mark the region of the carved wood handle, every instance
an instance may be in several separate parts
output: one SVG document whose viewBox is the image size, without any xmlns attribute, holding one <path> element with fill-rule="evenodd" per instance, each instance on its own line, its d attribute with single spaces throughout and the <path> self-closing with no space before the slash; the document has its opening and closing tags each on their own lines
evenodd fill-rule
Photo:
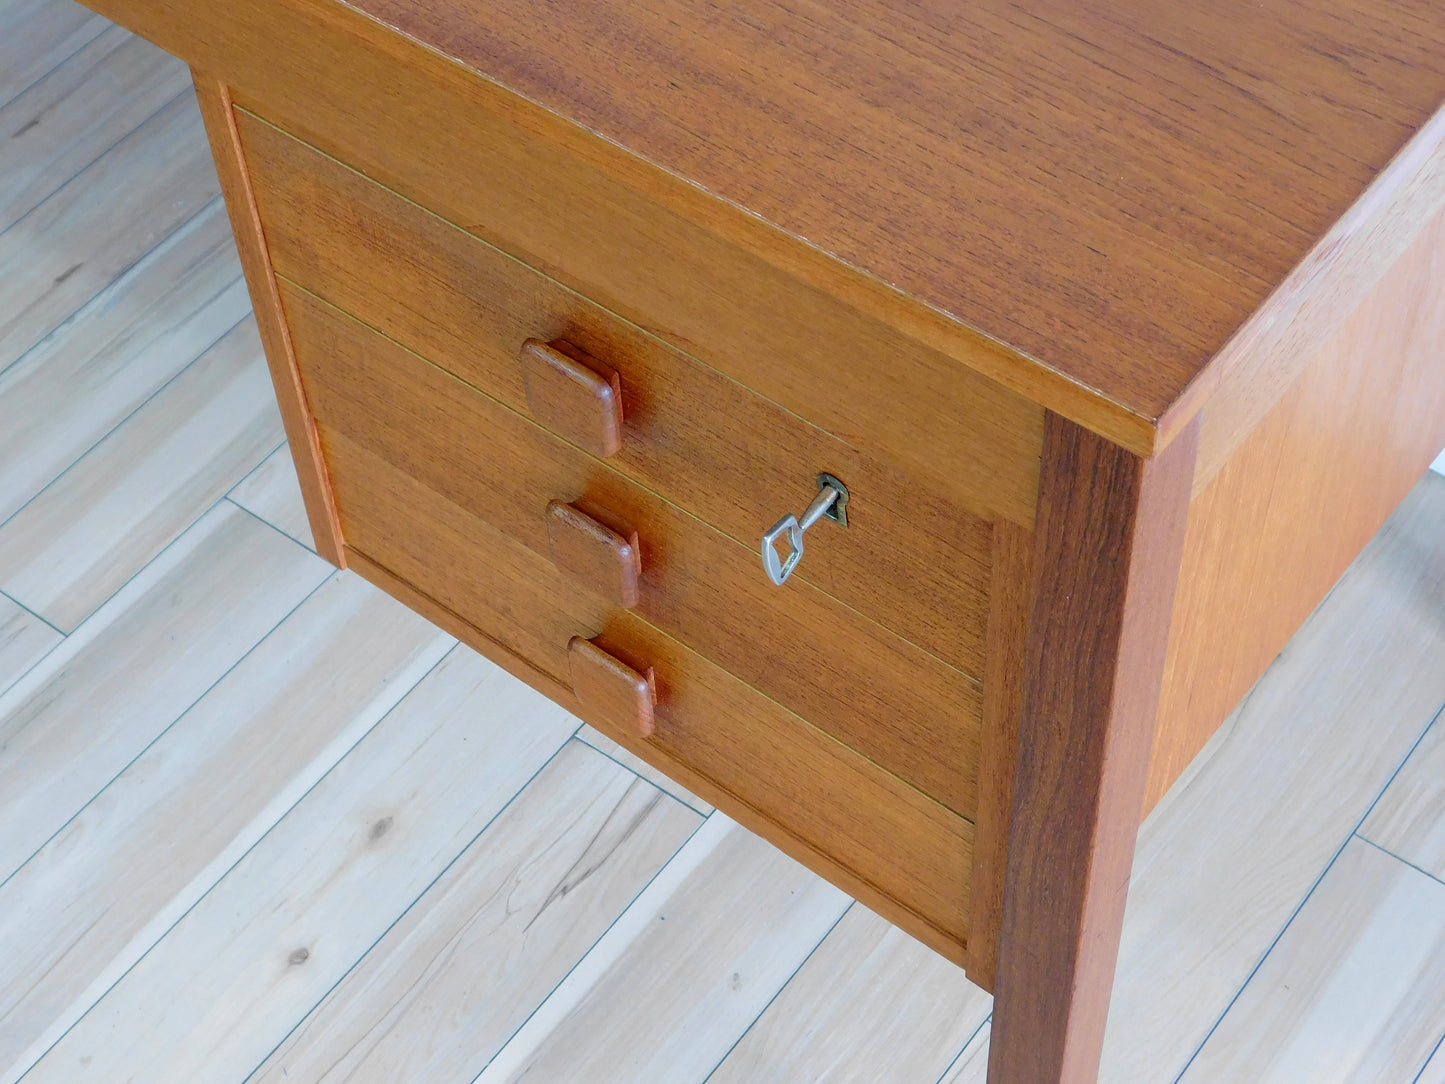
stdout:
<svg viewBox="0 0 1445 1084">
<path fill-rule="evenodd" d="M 638 604 L 641 563 L 638 533 L 593 505 L 569 504 L 554 500 L 547 505 L 546 518 L 550 550 L 554 564 L 576 576 L 584 585 L 602 595 L 619 607 L 630 609 Z"/>
<path fill-rule="evenodd" d="M 654 673 L 651 666 L 640 672 L 583 637 L 573 637 L 568 644 L 569 665 L 574 692 L 584 706 L 608 723 L 624 731 L 645 738 L 653 734 L 656 694 Z"/>
<path fill-rule="evenodd" d="M 529 338 L 522 346 L 521 354 L 528 405 L 532 413 L 541 423 L 588 452 L 603 458 L 616 454 L 623 444 L 623 416 L 619 373 L 560 338 L 549 343 Z"/>
</svg>

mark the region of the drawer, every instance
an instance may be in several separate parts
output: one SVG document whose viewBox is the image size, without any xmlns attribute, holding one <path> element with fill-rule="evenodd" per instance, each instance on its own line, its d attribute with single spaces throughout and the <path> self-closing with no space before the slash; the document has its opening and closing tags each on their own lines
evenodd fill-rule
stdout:
<svg viewBox="0 0 1445 1084">
<path fill-rule="evenodd" d="M 981 690 L 972 678 L 804 582 L 781 590 L 768 582 L 755 552 L 462 381 L 297 287 L 282 284 L 282 297 L 309 405 L 319 423 L 548 561 L 554 550 L 548 527 L 548 502 L 581 504 L 639 534 L 642 565 L 635 614 L 962 815 L 972 817 L 977 801 Z M 577 588 L 616 604 L 608 580 L 574 576 Z M 354 495 L 348 501 L 355 518 L 365 507 Z"/>
<path fill-rule="evenodd" d="M 666 772 L 685 780 L 700 775 L 723 793 L 707 793 L 728 813 L 756 812 L 749 824 L 952 959 L 962 961 L 967 932 L 973 839 L 972 823 L 928 798 L 631 613 L 611 608 L 581 591 L 546 559 L 322 421 L 320 433 L 349 551 L 362 556 L 364 572 L 372 562 L 482 633 L 474 642 L 487 651 L 492 643 L 530 664 L 544 680 L 533 682 L 577 710 L 556 688 L 569 680 L 567 645 L 572 636 L 595 638 L 605 649 L 654 668 L 657 700 L 653 734 L 645 740 L 613 730 L 613 735 Z"/>
<path fill-rule="evenodd" d="M 953 322 L 908 319 L 903 330 L 794 275 L 786 259 L 774 264 L 745 250 L 650 195 L 651 167 L 639 168 L 636 187 L 557 140 L 565 133 L 537 130 L 510 111 L 452 97 L 456 91 L 399 68 L 387 58 L 353 50 L 342 57 L 309 57 L 306 70 L 279 72 L 258 59 L 255 79 L 237 78 L 237 87 L 264 87 L 264 103 L 238 89 L 237 102 L 400 193 L 679 346 L 701 360 L 802 417 L 824 424 L 845 440 L 929 479 L 932 486 L 988 517 L 1033 527 L 1043 430 L 1043 408 L 980 373 L 1010 370 L 1015 363 L 1012 354 L 978 333 L 963 331 L 968 364 L 924 344 L 945 324 L 950 341 L 960 334 Z M 366 109 L 312 63 L 359 65 L 370 71 L 347 84 L 377 79 L 386 107 Z M 435 109 L 466 118 L 466 124 L 435 124 Z"/>
<path fill-rule="evenodd" d="M 829 470 L 850 487 L 849 530 L 814 530 L 796 575 L 971 675 L 982 675 L 990 562 L 990 524 L 938 488 L 846 443 L 394 193 L 243 112 L 238 119 L 276 272 L 338 306 L 519 412 L 528 411 L 518 350 L 526 339 L 565 339 L 621 374 L 625 440 L 609 463 L 740 542 L 755 548 L 764 529 L 808 502 L 819 470 Z"/>
</svg>

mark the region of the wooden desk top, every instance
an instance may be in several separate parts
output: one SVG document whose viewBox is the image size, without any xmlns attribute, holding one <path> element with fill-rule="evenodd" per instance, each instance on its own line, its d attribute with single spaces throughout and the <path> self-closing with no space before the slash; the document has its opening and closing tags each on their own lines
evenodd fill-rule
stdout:
<svg viewBox="0 0 1445 1084">
<path fill-rule="evenodd" d="M 851 265 L 897 292 L 898 303 L 941 312 L 1009 346 L 1016 356 L 1015 388 L 1075 383 L 1104 421 L 1039 398 L 1148 453 L 1155 425 L 1165 442 L 1219 382 L 1211 362 L 1253 313 L 1268 328 L 1291 319 L 1288 276 L 1309 253 L 1334 259 L 1350 242 L 1335 224 L 1445 100 L 1445 7 L 1432 0 L 1227 0 L 1204 6 L 1160 0 L 1044 0 L 1034 3 L 867 0 L 551 0 L 351 0 L 356 7 Z M 1417 186 L 1424 167 L 1444 172 L 1433 127 L 1416 142 L 1419 160 L 1390 183 Z M 1391 228 L 1377 219 L 1354 224 L 1355 234 Z M 1273 292 L 1282 313 L 1257 313 Z"/>
</svg>

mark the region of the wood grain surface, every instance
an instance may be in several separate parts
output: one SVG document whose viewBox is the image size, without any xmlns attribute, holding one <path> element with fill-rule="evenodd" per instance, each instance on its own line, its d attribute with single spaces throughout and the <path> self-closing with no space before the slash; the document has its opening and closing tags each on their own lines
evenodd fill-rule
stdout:
<svg viewBox="0 0 1445 1084">
<path fill-rule="evenodd" d="M 1416 1078 L 1414 1084 L 1445 1084 L 1445 1040 L 1437 1047 L 1432 1057 Z"/>
<path fill-rule="evenodd" d="M 777 851 L 715 815 L 693 840 L 714 832 L 715 845 L 657 901 L 647 923 L 628 926 L 611 962 L 591 984 L 575 991 L 564 988 L 540 1010 L 477 1079 L 476 1084 L 576 1079 L 595 1084 L 628 1084 L 643 1080 L 703 1080 L 767 1004 L 779 981 L 794 972 L 849 906 L 844 896 Z M 698 978 L 674 985 L 681 970 Z"/>
<path fill-rule="evenodd" d="M 1445 341 L 1445 215 L 1425 222 L 1411 248 L 1311 357 L 1310 364 L 1222 468 L 1195 495 L 1191 509 L 1146 805 L 1151 809 L 1420 478 L 1445 442 L 1445 367 L 1441 363 L 1441 343 Z M 1202 419 L 1201 439 L 1211 420 L 1212 406 Z"/>
<path fill-rule="evenodd" d="M 432 1084 L 473 1079 L 619 916 L 702 819 L 579 741 L 571 741 L 498 818 L 423 895 L 249 1078 L 260 1084 L 305 1080 L 320 1084 L 337 1084 L 349 1078 Z"/>
<path fill-rule="evenodd" d="M 227 495 L 230 500 L 314 551 L 314 544 L 295 466 L 288 445 L 284 444 L 274 451 L 232 489 Z"/>
<path fill-rule="evenodd" d="M 1407 257 L 1429 225 L 1445 212 L 1445 111 L 1437 111 L 1381 173 L 1368 190 L 1334 225 L 1232 338 L 1160 423 L 1162 440 L 1207 400 L 1208 406 L 1201 435 L 1195 493 L 1206 484 L 1300 377 L 1316 365 L 1319 353 L 1329 354 L 1342 324 L 1361 306 L 1378 307 L 1379 280 Z"/>
<path fill-rule="evenodd" d="M 863 906 L 853 905 L 707 1080 L 709 1084 L 750 1084 L 853 1079 L 859 1081 L 936 1081 L 950 1061 L 986 1017 L 992 1000 L 962 973 Z"/>
<path fill-rule="evenodd" d="M 41 1056 L 180 917 L 394 706 L 455 642 L 419 617 L 355 578 L 333 578 L 321 586 L 98 793 L 0 889 L 0 1081 L 9 1082 Z M 46 905 L 59 893 L 70 902 L 62 909 Z"/>
<path fill-rule="evenodd" d="M 519 360 L 523 370 L 528 408 L 541 423 L 590 453 L 604 458 L 617 454 L 623 443 L 623 408 L 620 377 L 616 370 L 560 338 L 549 343 L 531 337 L 521 344 Z"/>
<path fill-rule="evenodd" d="M 1043 412 L 994 382 L 1013 373 L 1018 359 L 1002 346 L 931 310 L 913 313 L 896 328 L 897 293 L 743 211 L 656 167 L 339 4 L 289 0 L 207 9 L 137 0 L 94 0 L 99 10 L 204 68 L 222 73 L 242 102 L 364 171 L 579 288 L 613 310 L 667 335 L 706 361 L 806 417 L 828 417 L 846 441 L 886 453 L 957 494 L 1012 476 L 1037 453 Z M 1052 394 L 1103 424 L 1120 413 L 1074 382 L 1045 374 Z M 1150 425 L 1124 426 L 1144 448 L 1153 440 Z M 538 176 L 547 176 L 548 200 L 534 200 Z M 561 258 L 569 270 L 539 258 L 538 252 Z M 1018 507 L 1031 516 L 1031 496 Z M 943 345 L 920 346 L 920 335 Z M 453 164 L 442 172 L 425 163 Z"/>
<path fill-rule="evenodd" d="M 268 249 L 256 208 L 253 187 L 236 128 L 235 111 L 228 86 L 204 70 L 193 69 L 193 80 L 245 274 L 293 461 L 297 472 L 316 550 L 321 556 L 342 568 L 344 559 L 342 538 L 312 419 L 301 388 Z"/>
<path fill-rule="evenodd" d="M 998 502 L 960 503 L 948 488 L 931 484 L 827 433 L 833 416 L 798 417 L 392 193 L 243 112 L 237 121 L 255 177 L 258 205 L 278 272 L 522 413 L 529 413 L 518 350 L 529 337 L 564 338 L 621 372 L 626 427 L 622 449 L 609 463 L 752 548 L 769 525 L 810 498 L 818 471 L 827 470 L 849 485 L 857 530 L 812 533 L 808 560 L 795 574 L 956 665 L 980 673 L 989 582 L 989 526 L 977 511 Z M 1010 514 L 1031 523 L 1037 472 L 1036 454 L 1015 464 L 1024 476 L 993 481 L 1010 492 Z"/>
<path fill-rule="evenodd" d="M 80 4 L 57 4 L 50 0 L 10 0 L 0 10 L 0 103 L 7 103 L 41 77 L 107 29 L 107 21 Z"/>
<path fill-rule="evenodd" d="M 0 237 L 0 369 L 5 369 L 61 325 L 81 305 L 90 300 L 206 206 L 218 193 L 214 168 L 201 136 L 201 121 L 189 92 L 183 90 Z"/>
<path fill-rule="evenodd" d="M 1064 419 L 1051 416 L 1047 427 L 1023 685 L 1023 698 L 990 1058 L 990 1076 L 1003 1081 L 1090 1081 L 1097 1076 L 1165 659 L 1166 637 L 1188 514 L 1188 483 L 1194 468 L 1198 425 L 1192 427 L 1160 458 L 1145 462 Z"/>
<path fill-rule="evenodd" d="M 1359 829 L 1360 835 L 1440 880 L 1445 882 L 1445 817 L 1440 816 L 1445 807 L 1445 727 L 1438 718 Z"/>
<path fill-rule="evenodd" d="M 257 465 L 283 436 L 254 322 L 245 318 L 0 527 L 0 588 L 69 633 Z"/>
<path fill-rule="evenodd" d="M 1023 709 L 1026 648 L 1032 599 L 1034 536 L 1006 521 L 995 523 L 992 558 L 993 578 L 989 611 L 988 652 L 984 683 L 983 728 L 980 745 L 980 775 L 969 948 L 968 972 L 973 981 L 989 991 L 994 987 L 1004 903 L 1010 820 L 1012 814 L 1020 721 Z"/>
<path fill-rule="evenodd" d="M 757 549 L 730 539 L 461 381 L 303 292 L 283 286 L 283 298 L 308 400 L 321 427 L 364 447 L 425 488 L 551 560 L 546 511 L 549 501 L 585 501 L 638 531 L 643 563 L 636 614 L 968 818 L 976 808 L 981 691 L 976 681 L 807 584 L 772 585 L 763 571 Z M 346 525 L 356 531 L 363 519 L 372 535 L 389 527 L 385 518 L 353 496 Z M 558 585 L 609 604 L 605 585 L 566 574 Z M 417 535 L 423 524 L 392 524 L 398 535 Z M 550 647 L 560 651 L 573 634 L 592 635 L 575 628 Z M 348 542 L 379 559 L 381 554 L 347 534 Z M 838 529 L 829 522 L 813 533 Z"/>
<path fill-rule="evenodd" d="M 840 869 L 852 877 L 842 885 L 949 956 L 959 960 L 966 937 L 973 826 L 965 820 L 627 611 L 616 611 L 571 586 L 549 561 L 361 447 L 321 427 L 349 546 L 485 634 L 475 645 L 498 661 L 498 646 L 515 656 L 510 668 L 638 754 L 677 776 L 683 784 L 735 817 L 740 803 L 756 815 L 743 821 L 830 878 Z M 571 696 L 566 646 L 574 634 L 597 639 L 601 647 L 635 664 L 655 666 L 658 694 L 655 735 L 644 743 L 591 714 Z M 443 621 L 443 627 L 473 643 L 465 627 Z M 402 585 L 361 569 L 392 592 Z"/>
<path fill-rule="evenodd" d="M 187 87 L 185 66 L 149 43 L 113 25 L 0 109 L 0 128 L 8 137 L 0 147 L 0 230 L 8 228 Z M 71 103 L 85 101 L 84 109 Z"/>
<path fill-rule="evenodd" d="M 550 556 L 559 568 L 569 572 L 594 592 L 623 608 L 634 608 L 639 600 L 639 579 L 641 572 L 640 544 L 637 533 L 631 526 L 613 518 L 600 508 L 584 507 L 553 500 L 548 503 L 546 511 Z"/>
<path fill-rule="evenodd" d="M 987 1084 L 991 1026 L 987 1021 L 971 1039 L 939 1084 Z"/>
<path fill-rule="evenodd" d="M 205 514 L 146 569 L 0 698 L 0 738 L 9 753 L 0 763 L 0 810 L 10 827 L 0 838 L 0 875 L 9 876 L 80 808 L 325 578 L 325 566 L 313 556 L 233 506 L 224 505 Z M 216 578 L 217 567 L 229 569 L 228 577 Z"/>
<path fill-rule="evenodd" d="M 966 953 L 966 941 L 941 929 L 873 882 L 864 878 L 824 849 L 783 826 L 777 814 L 761 811 L 715 780 L 652 743 L 639 741 L 617 731 L 608 739 L 666 779 L 698 796 L 839 888 L 944 957 L 962 966 Z M 588 714 L 566 684 L 532 665 L 526 658 L 355 549 L 348 547 L 349 567 L 383 590 L 399 599 L 514 676 L 584 719 Z M 944 853 L 950 857 L 956 848 L 950 843 Z M 945 911 L 954 916 L 958 909 L 950 904 Z M 765 755 L 763 763 L 769 763 L 774 755 Z"/>
<path fill-rule="evenodd" d="M 1358 838 L 1350 839 L 1226 1016 L 1178 1080 L 1183 1084 L 1231 1080 L 1276 1084 L 1301 1082 L 1413 1081 L 1440 1041 L 1445 1010 L 1445 885 Z"/>
<path fill-rule="evenodd" d="M 433 670 L 314 787 L 169 931 L 163 945 L 146 954 L 29 1072 L 27 1080 L 75 1083 L 140 1075 L 163 1080 L 236 1079 L 250 1073 L 392 925 L 396 917 L 452 863 L 569 738 L 576 720 L 479 659 L 458 651 Z"/>
<path fill-rule="evenodd" d="M 686 787 L 671 778 L 589 724 L 585 724 L 577 733 L 578 739 L 586 743 L 653 784 L 704 816 L 708 815 L 714 810 L 710 804 L 688 791 Z"/>
<path fill-rule="evenodd" d="M 223 208 L 216 199 L 92 298 L 74 315 L 0 375 L 0 519 L 8 519 L 245 317 L 250 308 Z"/>
<path fill-rule="evenodd" d="M 725 894 L 755 864 L 811 892 L 769 848 L 727 849 L 733 815 L 955 960 L 990 955 L 970 930 L 949 936 L 653 743 L 589 738 L 629 765 L 663 764 L 722 807 L 619 915 L 617 908 L 655 863 L 601 861 L 614 830 L 627 849 L 643 842 L 625 808 L 580 810 L 585 772 L 556 776 L 552 794 L 526 796 L 527 769 L 491 778 L 515 817 L 468 842 L 469 824 L 433 855 L 460 850 L 450 869 L 489 869 L 432 911 L 443 883 L 407 864 L 458 802 L 476 802 L 494 762 L 469 760 L 554 723 L 555 708 L 472 669 L 477 696 L 432 698 L 402 719 L 403 743 L 457 716 L 461 741 L 446 753 L 348 744 L 412 684 L 426 657 L 388 666 L 416 620 L 223 502 L 0 695 L 7 763 L 39 768 L 5 775 L 7 842 L 47 826 L 46 794 L 77 809 L 1 887 L 0 930 L 20 935 L 0 1001 L 40 1003 L 91 977 L 19 1060 L 40 1056 L 77 1018 L 80 1025 L 37 1076 L 148 1075 L 196 1081 L 250 1077 L 281 1034 L 300 1041 L 327 1030 L 306 1014 L 327 991 L 348 991 L 338 1031 L 312 1061 L 269 1070 L 310 1075 L 381 1042 L 360 1075 L 471 1076 L 472 1041 L 505 1054 L 488 1084 L 543 1056 L 542 1074 L 571 1078 L 573 1048 L 603 1077 L 724 1062 L 748 1080 L 890 1079 L 890 1073 L 936 1080 L 986 1000 L 951 966 L 857 907 L 822 940 L 812 920 L 778 925 L 779 910 Z M 1439 1018 L 1424 927 L 1439 928 L 1440 904 L 1400 886 L 1434 882 L 1385 853 L 1342 893 L 1340 845 L 1392 774 L 1397 784 L 1362 830 L 1429 870 L 1440 746 L 1415 741 L 1441 704 L 1441 478 L 1428 478 L 1142 829 L 1101 1078 L 1172 1081 L 1211 1033 L 1204 1075 L 1322 1078 L 1366 1074 L 1411 1078 Z M 24 503 L 175 374 L 208 321 L 244 295 L 193 242 L 217 226 L 216 200 L 95 294 L 95 282 L 53 302 L 63 321 L 1 377 L 4 493 Z M 1290 381 L 1289 366 L 1314 353 L 1351 306 L 1336 282 L 1285 306 L 1256 376 L 1214 393 L 1200 454 Z M 566 687 L 351 549 L 356 568 L 570 706 Z M 1361 283 L 1410 231 L 1388 220 L 1429 187 L 1345 215 L 1381 243 L 1302 272 Z M 0 91 L 38 55 L 49 69 L 79 46 L 102 63 L 82 34 L 58 56 L 15 12 L 36 16 L 37 0 L 0 4 Z M 43 131 L 89 133 L 126 102 L 100 101 L 90 118 L 74 94 L 52 93 L 53 109 L 14 142 Z M 472 522 L 441 517 L 473 546 L 464 562 L 512 569 L 518 551 Z M 712 727 L 734 705 L 770 707 L 728 677 L 699 711 Z M 988 1024 L 982 1026 L 943 1079 L 982 1079 Z M 688 930 L 675 933 L 675 891 L 721 854 L 726 861 L 690 895 Z M 318 774 L 345 780 L 276 828 L 266 831 Z M 788 739 L 758 754 L 764 765 L 807 745 L 763 709 L 758 720 Z M 97 24 L 70 0 L 44 0 L 53 26 Z M 483 584 L 477 595 L 516 610 L 540 599 Z M 663 658 L 678 646 L 664 637 L 609 645 Z M 240 7 L 172 6 L 173 16 L 234 19 Z M 73 214 L 59 216 L 71 260 L 88 255 Z M 666 178 L 634 159 L 639 189 L 661 200 Z M 212 884 L 246 850 L 270 853 L 221 885 Z M 602 775 L 637 796 L 651 791 L 593 757 Z M 42 258 L 11 270 L 43 284 L 57 265 Z M 300 492 L 261 484 L 276 473 L 255 475 L 257 489 L 299 508 Z M 659 1004 L 640 1023 L 619 1017 L 616 1005 Z M 125 173 L 135 185 L 176 192 L 138 167 Z M 742 954 L 695 950 L 697 939 L 748 946 Z M 104 251 L 118 235 L 94 218 L 90 239 Z M 984 671 L 988 711 L 1009 690 Z M 142 288 L 142 270 L 165 269 L 165 288 Z M 53 186 L 111 195 L 82 176 Z M 504 961 L 518 970 L 492 985 L 485 966 Z M 702 192 L 698 201 L 721 224 L 728 208 Z M 313 575 L 331 581 L 288 612 Z M 586 136 L 568 152 L 599 164 L 610 151 L 585 151 Z M 246 545 L 210 545 L 234 523 Z M 984 570 L 1016 586 L 1004 556 Z M 805 796 L 821 805 L 840 791 L 829 784 Z M 389 794 L 410 795 L 389 825 Z M 0 1061 L 0 1084 L 26 1070 Z M 174 169 L 175 156 L 155 155 L 153 171 Z M 1006 554 L 1002 527 L 984 553 Z M 981 811 L 991 772 L 983 749 Z M 988 653 L 1009 637 L 987 629 Z M 970 853 L 944 837 L 933 850 Z M 1442 1076 L 1439 1056 L 1420 1083 Z M 1410 986 L 1424 960 L 1425 990 Z"/>
<path fill-rule="evenodd" d="M 557 3 L 539 23 L 524 0 L 455 0 L 423 7 L 400 0 L 350 0 L 353 5 L 711 191 L 1150 418 L 1158 418 L 1202 367 L 1336 221 L 1407 139 L 1445 100 L 1445 12 L 1414 3 L 1232 2 L 1191 10 L 1160 0 L 1057 0 L 1023 10 L 1001 0 L 961 7 L 935 3 L 904 11 L 886 0 L 852 0 L 845 4 L 756 0 L 734 6 L 666 0 Z"/>
<path fill-rule="evenodd" d="M 1143 824 L 1139 836 L 1103 1062 L 1103 1080 L 1173 1079 L 1206 1038 L 1315 883 L 1445 703 L 1445 535 L 1445 477 L 1428 475 L 1309 619 L 1288 648 Z"/>
<path fill-rule="evenodd" d="M 594 716 L 605 721 L 613 729 L 645 739 L 653 735 L 655 722 L 656 686 L 653 667 L 639 663 L 640 671 L 588 640 L 576 635 L 568 643 L 569 671 L 573 694 Z"/>
<path fill-rule="evenodd" d="M 61 633 L 8 597 L 0 595 L 0 694 L 63 638 Z"/>
<path fill-rule="evenodd" d="M 484 222 L 500 212 L 515 252 L 548 255 L 591 295 L 697 343 L 721 320 L 677 299 L 675 253 L 693 253 L 710 274 L 760 314 L 780 271 L 845 302 L 1143 455 L 1168 442 L 1229 372 L 1265 407 L 1290 366 L 1265 335 L 1244 339 L 1231 366 L 1205 366 L 1257 310 L 1264 329 L 1288 325 L 1315 300 L 1334 306 L 1369 287 L 1421 207 L 1443 198 L 1439 132 L 1420 131 L 1445 97 L 1445 16 L 1396 2 L 1383 9 L 1232 1 L 1227 13 L 1107 0 L 1018 12 L 1001 2 L 900 16 L 885 0 L 858 0 L 842 9 L 801 0 L 725 10 L 658 0 L 647 6 L 565 3 L 539 24 L 518 3 L 484 10 L 478 0 L 417 8 L 392 0 L 357 0 L 376 22 L 342 8 L 282 0 L 217 14 L 127 0 L 95 0 L 101 10 L 202 66 L 222 64 L 246 101 L 331 150 L 460 222 Z M 514 196 L 562 153 L 571 159 L 547 208 L 568 207 L 571 229 L 541 220 L 541 205 Z M 520 161 L 521 140 L 479 154 L 484 125 L 506 116 L 535 150 Z M 629 247 L 617 223 L 642 220 L 650 244 Z M 919 430 L 935 461 L 947 436 L 928 423 Z M 1425 141 L 1381 179 L 1381 171 L 1416 132 Z M 737 276 L 739 258 L 758 261 L 752 291 Z M 780 389 L 767 394 L 808 415 L 813 411 Z M 588 209 L 610 204 L 615 213 L 587 225 Z M 1375 212 L 1360 196 L 1379 177 Z M 458 162 L 448 177 L 420 164 Z M 511 194 L 487 180 L 512 173 Z M 772 321 L 739 323 L 746 335 Z M 467 126 L 445 123 L 462 108 Z M 579 56 L 595 74 L 577 77 Z"/>
</svg>

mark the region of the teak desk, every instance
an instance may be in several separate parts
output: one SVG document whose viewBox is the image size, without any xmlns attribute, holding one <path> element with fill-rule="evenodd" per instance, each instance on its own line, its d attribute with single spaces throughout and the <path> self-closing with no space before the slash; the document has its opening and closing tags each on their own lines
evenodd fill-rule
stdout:
<svg viewBox="0 0 1445 1084">
<path fill-rule="evenodd" d="M 897 923 L 996 991 L 990 1078 L 997 1084 L 1090 1081 L 1097 1067 L 1137 826 L 1445 443 L 1445 5 L 1386 0 L 1045 0 L 1031 5 L 870 0 L 245 0 L 87 0 L 94 7 L 191 63 L 319 548 L 412 605 Z"/>
</svg>

